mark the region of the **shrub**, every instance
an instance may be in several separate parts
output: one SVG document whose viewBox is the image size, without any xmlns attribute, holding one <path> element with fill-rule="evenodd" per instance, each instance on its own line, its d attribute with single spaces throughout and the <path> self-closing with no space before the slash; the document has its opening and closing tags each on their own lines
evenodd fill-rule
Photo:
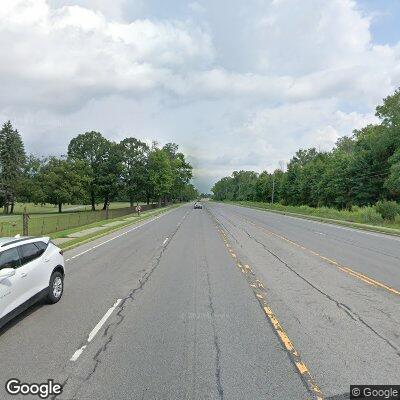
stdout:
<svg viewBox="0 0 400 400">
<path fill-rule="evenodd" d="M 380 201 L 376 203 L 375 208 L 377 212 L 381 215 L 383 219 L 390 221 L 394 221 L 396 217 L 396 216 L 399 212 L 399 205 L 394 201 Z"/>
<path fill-rule="evenodd" d="M 360 222 L 365 223 L 372 223 L 370 224 L 377 223 L 381 223 L 383 220 L 382 215 L 378 213 L 374 207 L 364 207 L 362 208 L 358 208 L 357 213 L 358 214 L 360 218 Z"/>
</svg>

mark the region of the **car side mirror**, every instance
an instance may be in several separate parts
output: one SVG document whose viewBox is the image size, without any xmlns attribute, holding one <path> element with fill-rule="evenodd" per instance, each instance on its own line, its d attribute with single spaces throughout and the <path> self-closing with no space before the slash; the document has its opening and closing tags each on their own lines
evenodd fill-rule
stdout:
<svg viewBox="0 0 400 400">
<path fill-rule="evenodd" d="M 15 275 L 15 269 L 13 268 L 4 268 L 0 270 L 0 280 L 2 280 L 10 277 Z"/>
</svg>

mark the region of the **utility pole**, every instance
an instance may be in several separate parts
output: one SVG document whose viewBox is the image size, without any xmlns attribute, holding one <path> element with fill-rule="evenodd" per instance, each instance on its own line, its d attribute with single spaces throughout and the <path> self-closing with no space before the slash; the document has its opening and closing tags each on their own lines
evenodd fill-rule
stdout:
<svg viewBox="0 0 400 400">
<path fill-rule="evenodd" d="M 109 219 L 109 202 L 106 203 L 105 215 L 105 219 Z"/>
<path fill-rule="evenodd" d="M 28 236 L 29 234 L 29 218 L 30 218 L 26 207 L 24 207 L 23 218 L 23 234 L 24 236 Z"/>
<path fill-rule="evenodd" d="M 275 170 L 272 176 L 273 176 L 272 194 L 271 200 L 272 204 L 274 203 L 274 199 L 275 185 Z"/>
</svg>

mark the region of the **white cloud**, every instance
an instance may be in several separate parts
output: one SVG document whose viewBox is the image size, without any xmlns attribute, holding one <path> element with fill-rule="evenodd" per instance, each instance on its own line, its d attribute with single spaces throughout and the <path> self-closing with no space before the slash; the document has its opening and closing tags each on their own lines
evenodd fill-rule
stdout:
<svg viewBox="0 0 400 400">
<path fill-rule="evenodd" d="M 260 170 L 275 168 L 280 160 L 288 160 L 299 147 L 330 148 L 338 137 L 347 134 L 367 123 L 375 121 L 374 106 L 400 85 L 400 45 L 375 45 L 372 39 L 369 16 L 363 15 L 354 0 L 252 1 L 244 6 L 243 0 L 210 0 L 194 1 L 185 6 L 185 17 L 160 18 L 156 8 L 164 8 L 156 1 L 56 0 L 4 0 L 0 9 L 0 49 L 2 56 L 0 67 L 0 118 L 14 120 L 32 150 L 40 135 L 60 132 L 49 143 L 48 152 L 60 152 L 73 135 L 87 129 L 97 129 L 116 140 L 126 133 L 165 142 L 173 140 L 181 144 L 193 158 L 200 181 L 204 182 L 240 168 Z M 139 19 L 127 18 L 127 6 L 146 15 Z M 169 9 L 181 9 L 181 3 L 170 0 Z"/>
<path fill-rule="evenodd" d="M 108 19 L 115 20 L 124 20 L 124 10 L 128 4 L 137 8 L 137 9 L 141 9 L 143 0 L 49 0 L 49 4 L 54 8 L 58 8 L 62 6 L 67 6 L 76 5 L 99 12 L 106 16 Z"/>
<path fill-rule="evenodd" d="M 362 62 L 364 53 L 371 46 L 371 37 L 369 28 L 370 22 L 369 18 L 364 16 L 357 10 L 355 1 L 349 0 L 331 0 L 329 1 L 307 1 L 299 2 L 287 1 L 273 2 L 265 14 L 260 16 L 255 28 L 259 32 L 258 41 L 263 41 L 265 45 L 260 45 L 258 62 L 267 70 L 279 73 L 281 72 L 300 75 L 327 69 L 348 67 L 349 62 L 355 64 Z"/>
<path fill-rule="evenodd" d="M 175 68 L 206 63 L 213 57 L 213 49 L 209 36 L 197 28 L 183 22 L 139 20 L 130 23 L 110 22 L 99 12 L 73 5 L 52 10 L 44 0 L 12 0 L 0 12 L 0 45 L 5 49 L 9 43 L 13 43 L 0 66 L 0 82 L 7 87 L 11 78 L 13 86 L 18 90 L 11 90 L 0 97 L 0 107 L 4 107 L 10 100 L 11 95 L 14 105 L 22 104 L 28 107 L 63 107 L 82 106 L 82 102 L 97 96 L 130 92 L 134 95 L 165 85 Z M 36 101 L 32 102 L 33 95 Z"/>
</svg>

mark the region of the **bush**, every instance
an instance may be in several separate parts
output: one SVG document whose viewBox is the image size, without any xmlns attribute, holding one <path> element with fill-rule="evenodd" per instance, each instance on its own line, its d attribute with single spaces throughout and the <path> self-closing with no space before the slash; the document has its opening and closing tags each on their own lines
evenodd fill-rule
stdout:
<svg viewBox="0 0 400 400">
<path fill-rule="evenodd" d="M 390 221 L 395 221 L 396 216 L 399 212 L 399 205 L 394 201 L 380 201 L 376 203 L 375 208 L 377 212 L 381 215 L 383 219 Z"/>
<path fill-rule="evenodd" d="M 382 223 L 383 219 L 381 215 L 381 214 L 378 213 L 374 207 L 364 207 L 362 208 L 358 208 L 356 211 L 360 218 L 360 222 L 365 223 L 372 223 L 370 224 L 377 223 Z"/>
</svg>

